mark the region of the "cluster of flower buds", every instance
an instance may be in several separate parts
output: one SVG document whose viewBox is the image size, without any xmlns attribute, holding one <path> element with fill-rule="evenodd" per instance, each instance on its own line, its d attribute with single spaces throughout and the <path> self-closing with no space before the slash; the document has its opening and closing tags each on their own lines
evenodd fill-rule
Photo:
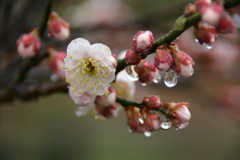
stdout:
<svg viewBox="0 0 240 160">
<path fill-rule="evenodd" d="M 33 29 L 30 33 L 22 35 L 17 41 L 17 47 L 18 53 L 21 57 L 25 58 L 26 57 L 32 57 L 36 56 L 37 52 L 41 49 L 41 38 L 40 38 L 38 29 Z M 50 37 L 59 40 L 64 40 L 68 38 L 70 33 L 69 28 L 69 24 L 58 16 L 57 13 L 54 12 L 49 15 L 48 26 L 48 30 Z"/>
<path fill-rule="evenodd" d="M 152 132 L 161 129 L 170 129 L 172 125 L 173 126 L 177 129 L 181 129 L 186 127 L 188 126 L 188 122 L 191 118 L 191 114 L 188 109 L 188 103 L 183 102 L 177 103 L 172 102 L 170 103 L 165 103 L 165 104 L 161 102 L 160 97 L 154 95 L 150 95 L 145 97 L 144 98 L 140 108 L 134 107 L 135 106 L 130 106 L 125 108 L 126 112 L 126 116 L 128 120 L 128 127 L 130 132 L 144 133 L 146 136 L 150 136 Z"/>
<path fill-rule="evenodd" d="M 193 60 L 188 54 L 183 51 L 179 50 L 177 44 L 169 44 L 171 45 L 167 45 L 159 46 L 156 51 L 154 61 L 154 66 L 160 71 L 164 71 L 166 72 L 165 79 L 165 84 L 170 82 L 171 80 L 175 82 L 176 83 L 177 74 L 178 75 L 185 77 L 188 77 L 192 75 L 194 71 L 193 72 L 193 67 L 195 64 Z"/>
<path fill-rule="evenodd" d="M 186 53 L 182 51 L 179 50 L 177 45 L 175 44 L 169 44 L 171 45 L 167 45 L 159 46 L 155 52 L 154 63 L 148 62 L 143 61 L 145 60 L 141 60 L 139 64 L 135 66 L 131 65 L 127 66 L 126 70 L 129 75 L 132 79 L 136 81 L 137 80 L 141 82 L 144 86 L 147 83 L 152 83 L 150 82 L 158 83 L 161 79 L 161 75 L 160 77 L 159 71 L 163 71 L 166 72 L 165 79 L 164 83 L 165 81 L 166 86 L 170 87 L 174 87 L 177 83 L 177 76 L 179 75 L 184 77 L 188 77 L 192 75 L 194 71 L 193 70 L 194 62 L 192 58 Z M 129 58 L 127 54 L 125 58 L 125 60 Z"/>
<path fill-rule="evenodd" d="M 107 118 L 114 117 L 116 117 L 119 110 L 119 108 L 116 103 L 116 99 L 117 95 L 116 90 L 110 87 L 109 89 L 109 93 L 105 95 L 99 96 L 92 96 L 86 92 L 81 95 L 80 95 L 75 92 L 73 92 L 71 86 L 69 90 L 70 95 L 73 100 L 79 107 L 76 113 L 79 116 L 85 115 L 89 113 L 92 113 L 95 117 L 95 119 L 99 120 L 103 120 Z"/>
<path fill-rule="evenodd" d="M 41 44 L 39 36 L 39 33 L 37 29 L 33 29 L 30 33 L 22 35 L 17 41 L 17 49 L 20 56 L 24 58 L 27 57 L 34 57 L 40 49 L 41 48 Z"/>
<path fill-rule="evenodd" d="M 225 34 L 233 32 L 236 28 L 236 26 L 234 22 L 229 15 L 226 14 L 222 3 L 218 1 L 204 0 L 197 0 L 194 5 L 190 4 L 188 6 L 186 10 L 186 16 L 190 16 L 196 12 L 200 12 L 202 21 L 198 22 L 194 27 L 194 33 L 196 37 L 196 40 L 201 44 L 211 44 L 217 40 L 219 32 L 220 33 Z"/>
</svg>

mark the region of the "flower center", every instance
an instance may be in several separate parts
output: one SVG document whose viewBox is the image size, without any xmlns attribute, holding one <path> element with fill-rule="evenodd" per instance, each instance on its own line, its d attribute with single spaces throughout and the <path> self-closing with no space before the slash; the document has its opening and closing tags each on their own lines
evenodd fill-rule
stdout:
<svg viewBox="0 0 240 160">
<path fill-rule="evenodd" d="M 108 66 L 104 64 L 99 60 L 96 60 L 90 57 L 89 58 L 81 60 L 71 69 L 70 68 L 66 68 L 68 72 L 73 72 L 70 74 L 72 74 L 66 81 L 69 83 L 74 84 L 73 86 L 71 85 L 73 88 L 73 92 L 77 91 L 80 95 L 81 94 L 84 92 L 90 91 L 94 94 L 97 94 L 100 89 L 105 86 L 106 88 L 106 85 L 102 85 L 102 84 L 106 84 L 106 78 L 109 74 L 110 70 Z"/>
</svg>

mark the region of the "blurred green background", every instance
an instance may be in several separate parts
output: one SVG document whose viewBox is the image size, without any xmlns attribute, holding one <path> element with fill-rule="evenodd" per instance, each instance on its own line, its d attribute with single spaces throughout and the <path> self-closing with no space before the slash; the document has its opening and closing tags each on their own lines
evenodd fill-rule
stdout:
<svg viewBox="0 0 240 160">
<path fill-rule="evenodd" d="M 218 109 L 215 100 L 223 91 L 223 86 L 234 83 L 239 85 L 238 66 L 233 70 L 233 74 L 227 76 L 217 73 L 216 74 L 206 66 L 208 61 L 193 55 L 196 59 L 195 75 L 189 78 L 180 78 L 177 86 L 173 88 L 168 88 L 163 84 L 163 80 L 158 84 L 152 84 L 144 87 L 137 82 L 137 92 L 134 99 L 141 101 L 144 96 L 151 94 L 160 95 L 162 102 L 177 102 L 186 101 L 190 103 L 189 109 L 193 115 L 187 128 L 176 131 L 173 127 L 169 130 L 160 130 L 153 133 L 151 137 L 146 137 L 141 134 L 128 132 L 125 114 L 122 109 L 118 117 L 99 122 L 90 116 L 78 117 L 74 113 L 77 108 L 68 94 L 57 94 L 27 102 L 16 101 L 9 104 L 0 104 L 0 160 L 118 160 L 129 159 L 146 160 L 150 159 L 207 160 L 236 160 L 240 158 L 240 123 L 236 122 L 235 117 L 223 114 Z M 122 50 L 131 48 L 132 38 L 137 31 L 148 29 L 153 31 L 157 37 L 166 33 L 171 29 L 176 18 L 184 13 L 184 7 L 190 2 L 195 2 L 188 0 L 126 0 L 122 1 L 112 0 L 101 1 L 109 4 L 116 2 L 128 8 L 116 10 L 119 14 L 112 18 L 107 18 L 94 24 L 95 20 L 90 21 L 91 14 L 84 15 L 88 21 L 78 21 L 79 15 L 72 15 L 82 10 L 88 11 L 92 8 L 87 8 L 88 4 L 98 1 L 60 0 L 55 0 L 53 6 L 55 11 L 71 24 L 73 24 L 71 36 L 68 41 L 62 43 L 46 39 L 48 45 L 54 45 L 60 50 L 65 50 L 67 45 L 72 39 L 80 36 L 89 39 L 91 43 L 100 42 L 109 45 L 115 55 Z M 21 34 L 29 31 L 33 26 L 37 26 L 46 1 L 10 0 L 2 0 L 0 4 L 0 15 L 4 15 L 4 7 L 11 4 L 12 11 L 8 20 L 4 26 L 3 22 L 0 26 L 1 30 L 8 24 L 4 41 L 0 38 L 1 72 L 13 58 L 17 57 L 15 45 L 15 41 Z M 43 61 L 43 65 L 32 70 L 28 76 L 29 79 L 49 81 L 49 69 Z M 1 77 L 6 76 L 6 79 L 1 81 L 0 88 L 4 87 L 12 75 L 2 72 Z M 117 19 L 124 13 L 128 13 L 125 17 Z M 45 72 L 34 72 L 40 70 Z M 124 20 L 119 23 L 119 19 Z M 188 43 L 187 39 L 184 43 Z"/>
</svg>

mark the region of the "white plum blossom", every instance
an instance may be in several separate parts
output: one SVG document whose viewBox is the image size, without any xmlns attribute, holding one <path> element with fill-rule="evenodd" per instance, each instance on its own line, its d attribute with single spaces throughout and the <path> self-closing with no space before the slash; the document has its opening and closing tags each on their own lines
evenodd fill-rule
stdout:
<svg viewBox="0 0 240 160">
<path fill-rule="evenodd" d="M 108 92 L 108 88 L 115 77 L 116 64 L 116 60 L 112 57 L 110 48 L 105 45 L 98 43 L 91 45 L 86 39 L 78 38 L 72 41 L 71 41 L 67 48 L 67 55 L 64 60 L 66 65 L 65 69 L 67 70 L 66 77 L 66 81 L 70 84 L 71 88 L 71 92 L 75 92 L 80 95 L 84 93 L 91 95 L 103 95 Z"/>
</svg>

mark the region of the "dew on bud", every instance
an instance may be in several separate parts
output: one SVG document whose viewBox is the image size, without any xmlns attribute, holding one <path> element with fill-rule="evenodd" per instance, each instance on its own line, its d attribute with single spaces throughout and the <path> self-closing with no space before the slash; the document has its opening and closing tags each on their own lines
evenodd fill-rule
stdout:
<svg viewBox="0 0 240 160">
<path fill-rule="evenodd" d="M 177 76 L 176 72 L 173 71 L 173 70 L 169 70 L 171 71 L 166 72 L 164 79 L 164 82 L 166 86 L 170 88 L 176 86 L 177 82 L 178 78 L 177 80 Z"/>
<path fill-rule="evenodd" d="M 207 49 L 210 49 L 208 50 L 212 49 L 212 44 L 207 44 Z"/>
<path fill-rule="evenodd" d="M 153 82 L 155 83 L 159 83 L 161 79 L 161 75 L 159 74 L 158 74 L 154 77 Z"/>
<path fill-rule="evenodd" d="M 135 81 L 136 81 L 140 78 L 139 77 L 137 73 L 134 69 L 135 66 L 133 65 L 128 65 L 126 68 L 126 72 L 128 73 L 130 80 Z"/>
<path fill-rule="evenodd" d="M 55 82 L 59 80 L 58 76 L 53 74 L 53 75 L 50 76 L 50 80 L 53 82 Z"/>
<path fill-rule="evenodd" d="M 195 42 L 199 43 L 199 40 L 197 39 L 195 39 Z"/>
<path fill-rule="evenodd" d="M 144 124 L 144 120 L 140 117 L 138 119 L 141 124 Z"/>
<path fill-rule="evenodd" d="M 144 134 L 146 137 L 150 137 L 152 133 L 149 131 L 145 131 Z"/>
<path fill-rule="evenodd" d="M 161 127 L 163 129 L 170 129 L 172 125 L 171 121 L 165 121 L 167 122 L 162 122 Z"/>
<path fill-rule="evenodd" d="M 142 83 L 142 86 L 146 86 L 147 84 L 146 83 Z"/>
</svg>

